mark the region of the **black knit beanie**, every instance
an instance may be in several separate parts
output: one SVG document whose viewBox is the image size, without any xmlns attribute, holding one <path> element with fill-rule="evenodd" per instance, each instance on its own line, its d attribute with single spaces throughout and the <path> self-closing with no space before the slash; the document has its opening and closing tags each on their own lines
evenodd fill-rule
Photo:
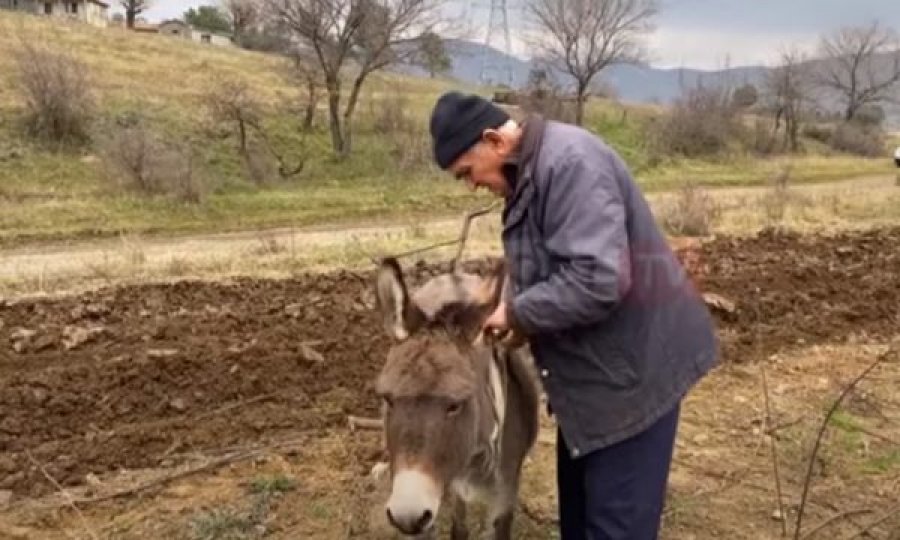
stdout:
<svg viewBox="0 0 900 540">
<path fill-rule="evenodd" d="M 461 155 L 473 146 L 481 137 L 484 130 L 500 127 L 511 118 L 505 111 L 484 98 L 474 95 L 464 95 L 458 92 L 453 91 L 444 94 L 438 100 L 432 112 L 430 126 L 435 160 L 441 169 L 446 169 Z"/>
</svg>

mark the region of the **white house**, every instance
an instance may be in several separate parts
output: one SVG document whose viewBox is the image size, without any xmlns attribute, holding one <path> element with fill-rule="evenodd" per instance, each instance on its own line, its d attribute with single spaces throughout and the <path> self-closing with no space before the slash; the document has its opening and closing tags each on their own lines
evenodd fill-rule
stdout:
<svg viewBox="0 0 900 540">
<path fill-rule="evenodd" d="M 202 43 L 223 46 L 228 46 L 233 45 L 232 35 L 228 34 L 210 31 L 196 28 L 181 20 L 177 19 L 171 19 L 161 22 L 159 25 L 142 28 L 141 31 L 157 33 L 161 35 L 191 40 Z"/>
<path fill-rule="evenodd" d="M 233 45 L 233 36 L 229 34 L 198 29 L 193 29 L 191 36 L 194 41 L 222 46 L 228 46 Z"/>
<path fill-rule="evenodd" d="M 77 20 L 98 26 L 107 26 L 109 4 L 101 0 L 0 0 L 0 8 L 18 10 L 40 15 Z"/>
</svg>

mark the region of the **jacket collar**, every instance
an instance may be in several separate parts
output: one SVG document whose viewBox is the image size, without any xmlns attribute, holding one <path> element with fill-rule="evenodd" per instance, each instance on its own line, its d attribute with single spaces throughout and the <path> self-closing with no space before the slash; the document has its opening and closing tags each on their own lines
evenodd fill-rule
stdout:
<svg viewBox="0 0 900 540">
<path fill-rule="evenodd" d="M 543 140 L 546 123 L 543 117 L 536 115 L 531 115 L 525 120 L 522 138 L 517 153 L 519 158 L 515 161 L 516 169 L 516 181 L 511 195 L 506 198 L 506 203 L 503 214 L 503 221 L 506 227 L 511 226 L 521 218 L 534 190 L 532 177 Z"/>
</svg>

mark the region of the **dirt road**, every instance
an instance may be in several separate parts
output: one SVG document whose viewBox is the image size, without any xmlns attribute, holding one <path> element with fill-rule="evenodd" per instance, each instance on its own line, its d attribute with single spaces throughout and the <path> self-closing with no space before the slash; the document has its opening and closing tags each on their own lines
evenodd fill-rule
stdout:
<svg viewBox="0 0 900 540">
<path fill-rule="evenodd" d="M 273 246 L 286 251 L 301 253 L 312 250 L 380 240 L 394 236 L 417 236 L 424 243 L 436 239 L 449 239 L 458 234 L 461 217 L 414 222 L 366 224 L 349 227 L 328 227 L 261 230 L 231 233 L 165 237 L 132 237 L 50 244 L 0 251 L 0 281 L 76 278 L 96 271 L 97 267 L 115 261 L 139 259 L 141 267 L 150 269 L 168 264 L 173 260 L 200 261 L 222 258 L 247 257 Z M 865 190 L 877 190 L 893 187 L 894 178 L 882 176 L 822 184 L 791 186 L 795 192 L 809 195 L 848 194 Z M 746 199 L 764 193 L 766 188 L 754 187 L 713 189 L 712 194 L 727 204 L 746 205 Z M 672 197 L 666 193 L 654 193 L 648 197 L 653 205 Z M 498 212 L 481 219 L 479 225 L 498 222 Z"/>
</svg>

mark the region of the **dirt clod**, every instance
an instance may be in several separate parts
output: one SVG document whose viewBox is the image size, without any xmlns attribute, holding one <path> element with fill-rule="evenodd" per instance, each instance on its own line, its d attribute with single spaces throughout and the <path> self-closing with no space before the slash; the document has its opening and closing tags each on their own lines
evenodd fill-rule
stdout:
<svg viewBox="0 0 900 540">
<path fill-rule="evenodd" d="M 63 329 L 62 336 L 62 343 L 65 350 L 72 350 L 99 337 L 107 330 L 102 326 L 81 327 L 73 326 L 67 326 Z"/>
</svg>

